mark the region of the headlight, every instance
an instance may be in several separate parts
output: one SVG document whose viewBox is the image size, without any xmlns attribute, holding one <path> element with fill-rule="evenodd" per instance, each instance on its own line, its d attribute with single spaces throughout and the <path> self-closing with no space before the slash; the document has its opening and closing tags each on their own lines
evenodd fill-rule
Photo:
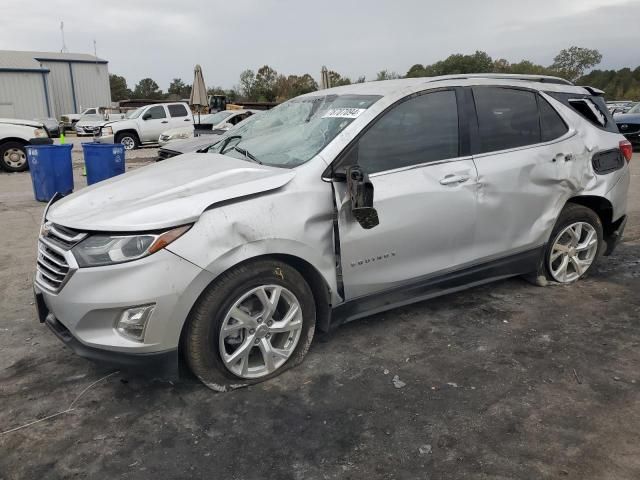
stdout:
<svg viewBox="0 0 640 480">
<path fill-rule="evenodd" d="M 34 138 L 44 138 L 48 137 L 48 135 L 45 129 L 43 128 L 38 128 L 34 129 Z"/>
<path fill-rule="evenodd" d="M 91 267 L 117 264 L 143 258 L 164 248 L 189 230 L 190 224 L 159 233 L 148 233 L 136 235 L 106 235 L 100 234 L 90 235 L 71 250 L 80 267 Z"/>
<path fill-rule="evenodd" d="M 103 127 L 99 130 L 101 135 L 103 136 L 112 135 L 113 133 L 113 131 L 112 127 L 108 126 L 104 127 Z"/>
</svg>

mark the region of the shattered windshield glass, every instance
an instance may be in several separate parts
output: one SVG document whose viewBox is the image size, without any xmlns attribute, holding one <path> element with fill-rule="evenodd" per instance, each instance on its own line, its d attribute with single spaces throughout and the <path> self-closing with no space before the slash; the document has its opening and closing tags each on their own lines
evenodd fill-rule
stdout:
<svg viewBox="0 0 640 480">
<path fill-rule="evenodd" d="M 367 95 L 337 95 L 333 94 L 297 98 L 284 103 L 266 112 L 256 119 L 232 130 L 228 135 L 228 141 L 222 140 L 208 152 L 220 153 L 237 158 L 245 159 L 249 156 L 266 165 L 290 168 L 300 165 L 308 161 L 320 151 L 339 133 L 378 100 L 381 96 Z"/>
</svg>

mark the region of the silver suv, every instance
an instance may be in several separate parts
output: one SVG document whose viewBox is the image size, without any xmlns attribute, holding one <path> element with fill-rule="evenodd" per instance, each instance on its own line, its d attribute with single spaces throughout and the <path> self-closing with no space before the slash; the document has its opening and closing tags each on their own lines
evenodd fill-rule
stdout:
<svg viewBox="0 0 640 480">
<path fill-rule="evenodd" d="M 187 154 L 139 169 L 90 187 L 49 205 L 39 242 L 35 290 L 40 319 L 79 355 L 113 364 L 174 370 L 183 364 L 212 389 L 225 390 L 266 380 L 301 362 L 309 348 L 315 331 L 413 302 L 514 275 L 529 275 L 538 282 L 572 283 L 587 274 L 601 256 L 610 254 L 624 230 L 631 147 L 616 127 L 598 91 L 549 77 L 470 75 L 363 83 L 315 92 L 290 100 L 229 133 L 205 154 Z"/>
</svg>

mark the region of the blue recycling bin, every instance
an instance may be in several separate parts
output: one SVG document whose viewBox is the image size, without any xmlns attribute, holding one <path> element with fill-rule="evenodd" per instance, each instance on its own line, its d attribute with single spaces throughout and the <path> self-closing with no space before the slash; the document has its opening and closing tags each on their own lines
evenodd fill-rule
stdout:
<svg viewBox="0 0 640 480">
<path fill-rule="evenodd" d="M 125 172 L 125 152 L 124 145 L 118 144 L 82 143 L 87 179 L 87 184 L 90 185 L 121 174 Z"/>
<path fill-rule="evenodd" d="M 71 155 L 72 145 L 30 145 L 26 147 L 27 156 L 34 193 L 36 200 L 44 202 L 48 202 L 57 192 L 62 195 L 66 195 L 72 192 L 74 187 L 72 163 Z"/>
</svg>

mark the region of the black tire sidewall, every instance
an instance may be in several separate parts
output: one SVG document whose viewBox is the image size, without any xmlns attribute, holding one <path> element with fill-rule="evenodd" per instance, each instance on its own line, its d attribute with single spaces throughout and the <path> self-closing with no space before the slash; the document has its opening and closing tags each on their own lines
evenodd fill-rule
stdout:
<svg viewBox="0 0 640 480">
<path fill-rule="evenodd" d="M 296 270 L 283 262 L 273 261 L 260 261 L 241 266 L 224 274 L 202 294 L 189 318 L 185 338 L 185 349 L 187 361 L 192 371 L 201 381 L 214 390 L 224 391 L 261 382 L 274 377 L 300 363 L 308 351 L 315 329 L 316 311 L 313 293 L 301 274 Z M 220 330 L 226 313 L 237 300 L 248 291 L 258 286 L 269 284 L 280 285 L 292 292 L 297 298 L 302 308 L 303 324 L 298 343 L 294 351 L 285 364 L 269 375 L 255 379 L 245 379 L 236 376 L 227 369 L 222 360 L 219 350 L 219 340 Z M 195 348 L 199 355 L 192 355 Z"/>
<path fill-rule="evenodd" d="M 17 148 L 21 150 L 26 156 L 26 149 L 25 145 L 14 141 L 4 142 L 5 143 L 0 144 L 0 169 L 9 172 L 17 172 L 26 171 L 28 168 L 28 161 L 25 160 L 25 163 L 20 167 L 16 168 L 8 165 L 4 163 L 4 155 L 7 150 L 13 148 Z"/>
<path fill-rule="evenodd" d="M 126 133 L 120 133 L 115 136 L 115 143 L 121 144 L 123 139 L 128 137 L 132 139 L 134 144 L 134 147 L 130 150 L 133 150 L 139 147 L 139 141 L 136 135 L 132 133 L 124 132 Z"/>
<path fill-rule="evenodd" d="M 562 211 L 552 231 L 544 256 L 544 271 L 546 276 L 549 281 L 560 283 L 555 280 L 551 274 L 549 262 L 553 245 L 557 239 L 558 234 L 565 228 L 570 225 L 577 222 L 583 222 L 588 223 L 595 228 L 598 241 L 598 249 L 592 263 L 582 275 L 571 282 L 566 282 L 565 284 L 573 283 L 585 277 L 590 273 L 600 257 L 601 257 L 605 247 L 602 222 L 597 214 L 592 210 L 581 205 L 573 204 L 569 204 Z"/>
</svg>

